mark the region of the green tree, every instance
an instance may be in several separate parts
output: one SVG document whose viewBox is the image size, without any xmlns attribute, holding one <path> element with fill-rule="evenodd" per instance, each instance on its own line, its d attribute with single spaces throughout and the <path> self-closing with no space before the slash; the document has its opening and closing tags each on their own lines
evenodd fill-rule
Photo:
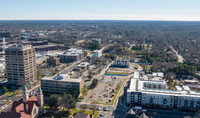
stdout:
<svg viewBox="0 0 200 118">
<path fill-rule="evenodd" d="M 88 48 L 94 50 L 101 48 L 100 47 L 99 43 L 89 43 L 89 44 Z"/>
<path fill-rule="evenodd" d="M 72 87 L 66 92 L 71 95 L 75 98 L 78 98 L 79 95 L 76 90 Z"/>
<path fill-rule="evenodd" d="M 9 91 L 6 87 L 2 87 L 2 92 L 5 93 Z"/>
<path fill-rule="evenodd" d="M 48 105 L 49 105 L 51 109 L 57 109 L 58 105 L 59 107 L 58 101 L 60 96 L 56 94 L 52 94 L 49 99 Z"/>
<path fill-rule="evenodd" d="M 113 54 L 109 54 L 111 55 L 105 55 L 106 58 L 111 58 L 113 60 L 117 58 L 117 55 Z"/>
<path fill-rule="evenodd" d="M 88 88 L 87 85 L 84 85 L 82 90 L 82 94 L 85 96 L 86 96 L 88 92 Z"/>
<path fill-rule="evenodd" d="M 93 89 L 94 88 L 96 87 L 98 83 L 98 79 L 96 79 L 94 78 L 91 85 Z"/>
<path fill-rule="evenodd" d="M 61 97 L 60 97 L 59 101 L 59 105 L 63 107 L 64 108 L 65 108 L 69 111 L 71 109 L 75 109 L 76 107 L 76 103 L 75 99 L 72 95 L 64 93 L 65 94 Z"/>
<path fill-rule="evenodd" d="M 90 79 L 92 79 L 93 75 L 93 73 L 94 72 L 90 71 L 88 77 Z"/>
<path fill-rule="evenodd" d="M 64 46 L 67 48 L 69 48 L 70 44 L 66 42 L 65 41 Z"/>
<path fill-rule="evenodd" d="M 42 75 L 42 71 L 40 67 L 37 67 L 37 80 L 40 81 L 41 80 L 43 76 Z"/>
</svg>

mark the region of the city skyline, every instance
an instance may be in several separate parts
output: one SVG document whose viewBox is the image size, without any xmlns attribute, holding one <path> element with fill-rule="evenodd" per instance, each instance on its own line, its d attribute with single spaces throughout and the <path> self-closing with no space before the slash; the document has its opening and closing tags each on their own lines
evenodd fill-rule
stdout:
<svg viewBox="0 0 200 118">
<path fill-rule="evenodd" d="M 9 1 L 5 1 L 1 0 L 0 16 L 0 20 L 155 20 L 178 21 L 200 21 L 200 9 L 198 6 L 200 3 L 200 1 L 196 0 L 190 0 L 192 1 L 184 0 L 143 0 L 139 1 L 133 0 L 127 0 L 123 1 L 117 0 L 108 0 L 110 1 L 103 0 L 99 1 L 95 0 L 90 0 L 80 1 L 82 0 L 71 1 L 57 0 L 59 1 L 47 0 L 40 1 L 38 0 L 32 0 L 28 1 L 24 0 L 16 1 L 13 0 Z"/>
</svg>

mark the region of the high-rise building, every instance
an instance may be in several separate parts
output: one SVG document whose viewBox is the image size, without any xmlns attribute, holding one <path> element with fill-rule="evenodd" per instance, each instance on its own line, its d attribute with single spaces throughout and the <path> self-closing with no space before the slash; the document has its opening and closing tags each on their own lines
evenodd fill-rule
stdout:
<svg viewBox="0 0 200 118">
<path fill-rule="evenodd" d="M 23 85 L 30 84 L 34 83 L 37 79 L 37 70 L 36 65 L 35 50 L 32 46 L 28 45 L 27 46 L 17 45 L 13 45 L 11 46 L 5 50 L 6 65 L 7 73 L 7 79 L 9 84 L 18 85 L 22 86 Z"/>
</svg>

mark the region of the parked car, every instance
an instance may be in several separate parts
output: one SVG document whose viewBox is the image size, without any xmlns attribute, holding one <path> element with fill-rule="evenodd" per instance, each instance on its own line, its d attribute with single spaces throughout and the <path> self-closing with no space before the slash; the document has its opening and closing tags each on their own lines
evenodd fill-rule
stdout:
<svg viewBox="0 0 200 118">
<path fill-rule="evenodd" d="M 114 95 L 111 95 L 110 98 L 114 97 Z"/>
</svg>

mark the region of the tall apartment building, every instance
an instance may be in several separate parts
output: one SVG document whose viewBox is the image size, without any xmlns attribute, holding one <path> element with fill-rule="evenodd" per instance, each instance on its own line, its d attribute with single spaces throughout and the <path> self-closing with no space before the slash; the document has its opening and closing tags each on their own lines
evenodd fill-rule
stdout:
<svg viewBox="0 0 200 118">
<path fill-rule="evenodd" d="M 6 65 L 7 73 L 7 79 L 9 84 L 18 85 L 23 86 L 21 85 L 31 84 L 35 82 L 37 78 L 36 57 L 35 59 L 35 50 L 32 46 L 26 45 L 28 46 L 17 45 L 13 45 L 11 46 L 5 50 Z"/>
</svg>

